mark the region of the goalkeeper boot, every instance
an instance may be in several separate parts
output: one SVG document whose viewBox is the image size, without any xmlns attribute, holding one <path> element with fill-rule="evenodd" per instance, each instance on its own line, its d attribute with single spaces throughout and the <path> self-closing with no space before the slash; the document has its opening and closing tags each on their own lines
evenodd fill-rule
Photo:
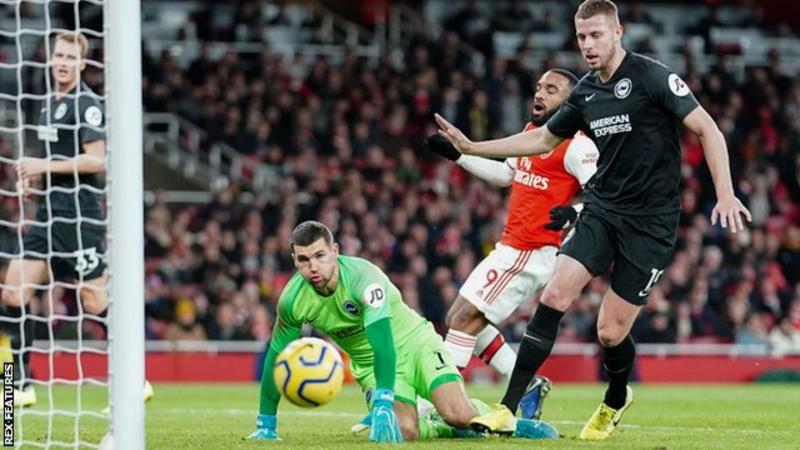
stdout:
<svg viewBox="0 0 800 450">
<path fill-rule="evenodd" d="M 19 407 L 27 407 L 32 406 L 37 403 L 37 398 L 35 390 L 33 386 L 29 384 L 22 387 L 22 389 L 15 389 L 13 401 L 14 401 L 14 406 Z"/>
<path fill-rule="evenodd" d="M 633 391 L 628 385 L 626 388 L 626 397 L 624 405 L 618 409 L 614 409 L 603 403 L 597 409 L 586 424 L 579 435 L 579 439 L 586 440 L 603 440 L 608 438 L 614 430 L 619 422 L 623 414 L 630 406 L 633 400 Z"/>
<path fill-rule="evenodd" d="M 519 406 L 521 417 L 525 419 L 534 419 L 538 420 L 541 416 L 544 401 L 551 389 L 551 382 L 547 377 L 536 375 L 528 386 L 525 393 L 520 400 Z"/>
<path fill-rule="evenodd" d="M 476 417 L 470 420 L 469 424 L 471 429 L 479 433 L 513 434 L 516 429 L 516 424 L 517 420 L 513 413 L 504 405 L 499 403 L 492 406 L 492 410 L 487 413 Z"/>
</svg>

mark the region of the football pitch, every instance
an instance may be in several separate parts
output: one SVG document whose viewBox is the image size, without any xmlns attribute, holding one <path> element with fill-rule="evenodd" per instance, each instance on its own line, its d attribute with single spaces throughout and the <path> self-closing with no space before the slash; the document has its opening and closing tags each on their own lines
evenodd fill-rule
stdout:
<svg viewBox="0 0 800 450">
<path fill-rule="evenodd" d="M 611 439 L 603 442 L 585 442 L 574 439 L 602 398 L 603 385 L 555 384 L 545 404 L 543 418 L 554 424 L 562 435 L 562 439 L 533 441 L 507 438 L 492 438 L 477 440 L 442 440 L 403 444 L 402 448 L 451 449 L 487 448 L 596 449 L 800 449 L 797 420 L 800 413 L 800 386 L 784 384 L 737 385 L 634 385 L 635 401 Z M 310 449 L 371 449 L 377 447 L 367 442 L 366 437 L 350 435 L 349 427 L 363 416 L 365 410 L 360 392 L 353 386 L 347 386 L 333 403 L 314 409 L 302 409 L 282 402 L 278 416 L 278 432 L 283 440 L 279 442 L 248 442 L 241 439 L 254 429 L 258 400 L 258 386 L 254 384 L 155 384 L 156 395 L 146 406 L 147 448 L 170 450 L 285 448 Z M 51 398 L 46 389 L 38 388 L 39 402 L 18 419 L 17 437 L 23 432 L 25 440 L 45 444 L 48 440 L 46 412 L 51 409 L 75 413 L 78 396 L 74 388 L 56 388 Z M 82 416 L 80 422 L 81 440 L 97 443 L 104 433 L 106 424 L 104 419 Z M 52 439 L 71 442 L 75 439 L 76 421 L 72 416 L 55 415 Z M 100 412 L 107 396 L 103 389 L 83 387 L 80 397 L 82 408 Z M 468 386 L 469 394 L 492 404 L 502 392 L 497 386 Z"/>
</svg>

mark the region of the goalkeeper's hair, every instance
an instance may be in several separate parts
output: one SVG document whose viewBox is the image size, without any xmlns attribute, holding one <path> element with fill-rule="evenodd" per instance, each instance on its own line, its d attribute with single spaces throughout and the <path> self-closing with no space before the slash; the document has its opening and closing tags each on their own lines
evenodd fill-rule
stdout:
<svg viewBox="0 0 800 450">
<path fill-rule="evenodd" d="M 327 245 L 331 245 L 334 241 L 332 233 L 330 229 L 320 222 L 311 220 L 307 220 L 297 225 L 292 232 L 290 240 L 290 250 L 294 252 L 294 245 L 306 246 L 310 245 L 320 239 L 323 239 Z"/>
<path fill-rule="evenodd" d="M 77 44 L 80 49 L 80 55 L 81 59 L 86 59 L 89 51 L 89 42 L 87 38 L 82 33 L 75 31 L 62 31 L 55 35 L 54 41 L 61 41 L 66 42 L 72 44 Z"/>
<path fill-rule="evenodd" d="M 588 19 L 597 15 L 604 15 L 608 16 L 614 20 L 616 24 L 620 23 L 617 6 L 612 0 L 584 0 L 578 7 L 575 17 L 577 19 Z"/>
</svg>

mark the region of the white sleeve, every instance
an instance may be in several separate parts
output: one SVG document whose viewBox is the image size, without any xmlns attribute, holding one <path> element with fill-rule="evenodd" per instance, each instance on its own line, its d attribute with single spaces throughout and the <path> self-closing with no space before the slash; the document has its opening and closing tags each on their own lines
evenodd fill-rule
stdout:
<svg viewBox="0 0 800 450">
<path fill-rule="evenodd" d="M 460 166 L 472 174 L 496 186 L 503 187 L 507 187 L 512 183 L 515 171 L 508 163 L 508 161 L 504 162 L 497 161 L 472 155 L 463 155 L 455 162 Z"/>
<path fill-rule="evenodd" d="M 596 171 L 596 164 L 599 157 L 599 152 L 592 140 L 584 135 L 579 133 L 571 141 L 564 157 L 564 166 L 567 172 L 574 176 L 583 187 L 593 175 Z"/>
</svg>

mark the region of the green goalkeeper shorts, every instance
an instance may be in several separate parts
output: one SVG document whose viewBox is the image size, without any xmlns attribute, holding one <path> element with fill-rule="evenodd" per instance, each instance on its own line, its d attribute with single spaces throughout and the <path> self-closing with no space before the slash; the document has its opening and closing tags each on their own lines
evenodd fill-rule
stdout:
<svg viewBox="0 0 800 450">
<path fill-rule="evenodd" d="M 397 366 L 397 373 L 394 390 L 396 399 L 415 406 L 417 395 L 432 402 L 432 392 L 442 384 L 450 382 L 464 382 L 457 368 L 452 362 L 441 338 L 435 331 L 431 323 L 426 323 L 419 333 L 415 333 L 413 337 L 396 344 Z M 357 380 L 366 396 L 367 404 L 370 404 L 375 385 L 374 371 L 370 370 L 364 371 L 364 375 Z"/>
</svg>

